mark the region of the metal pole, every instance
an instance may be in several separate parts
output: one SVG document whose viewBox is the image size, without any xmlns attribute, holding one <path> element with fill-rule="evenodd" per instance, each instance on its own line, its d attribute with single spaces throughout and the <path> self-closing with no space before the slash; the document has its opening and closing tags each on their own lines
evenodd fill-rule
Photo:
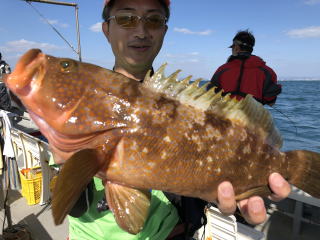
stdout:
<svg viewBox="0 0 320 240">
<path fill-rule="evenodd" d="M 72 6 L 74 7 L 78 5 L 75 3 L 60 2 L 49 0 L 25 0 L 23 1 L 30 2 L 36 2 L 45 3 L 52 4 L 61 5 Z"/>
<path fill-rule="evenodd" d="M 78 48 L 77 52 L 79 57 L 79 61 L 82 61 L 81 51 L 80 36 L 79 24 L 78 15 L 78 5 L 75 3 L 60 2 L 49 0 L 24 0 L 22 1 L 31 2 L 35 2 L 51 4 L 60 5 L 70 6 L 75 7 L 76 23 L 77 36 Z"/>
<path fill-rule="evenodd" d="M 78 15 L 78 7 L 76 4 L 75 8 L 76 22 L 77 35 L 78 49 L 79 60 L 80 62 L 82 61 L 81 52 L 80 36 L 79 26 Z"/>
</svg>

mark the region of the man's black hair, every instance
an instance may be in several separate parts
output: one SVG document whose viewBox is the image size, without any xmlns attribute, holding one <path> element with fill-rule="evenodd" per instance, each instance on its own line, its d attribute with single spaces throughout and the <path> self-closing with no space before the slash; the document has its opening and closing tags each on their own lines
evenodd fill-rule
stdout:
<svg viewBox="0 0 320 240">
<path fill-rule="evenodd" d="M 107 20 L 110 16 L 110 12 L 115 2 L 115 0 L 110 0 L 108 4 L 106 5 L 105 6 L 102 13 L 102 17 L 104 21 L 108 21 Z M 164 9 L 166 14 L 166 18 L 169 19 L 170 15 L 170 10 L 166 3 L 165 4 L 164 0 L 158 0 L 161 5 L 162 5 Z"/>
<path fill-rule="evenodd" d="M 254 45 L 255 45 L 255 38 L 252 33 L 248 30 L 241 30 L 240 32 L 239 30 L 233 39 L 233 41 L 237 40 L 241 42 L 243 44 L 239 44 L 240 48 L 242 51 L 246 51 L 252 53 Z"/>
</svg>

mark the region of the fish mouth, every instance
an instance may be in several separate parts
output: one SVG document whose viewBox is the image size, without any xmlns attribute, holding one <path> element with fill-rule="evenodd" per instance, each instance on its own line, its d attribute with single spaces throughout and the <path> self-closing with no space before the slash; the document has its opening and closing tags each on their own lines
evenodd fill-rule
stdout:
<svg viewBox="0 0 320 240">
<path fill-rule="evenodd" d="M 43 63 L 44 65 L 45 54 L 42 53 L 40 49 L 31 49 L 23 55 L 18 62 L 13 73 L 9 74 L 5 79 L 5 82 L 13 92 L 19 96 L 26 96 L 32 91 L 38 88 L 41 84 L 44 74 L 44 68 Z"/>
<path fill-rule="evenodd" d="M 48 139 L 49 143 L 54 145 L 54 147 L 60 150 L 68 152 L 70 151 L 74 151 L 80 149 L 86 144 L 87 144 L 91 141 L 94 136 L 94 134 L 90 134 L 80 135 L 82 134 L 71 136 L 73 135 L 67 135 L 60 133 L 53 128 L 40 116 L 31 110 L 28 109 L 29 116 L 30 116 L 32 120 L 36 123 L 42 133 L 45 133 L 45 137 Z"/>
<path fill-rule="evenodd" d="M 58 131 L 49 124 L 40 116 L 31 110 L 28 110 L 29 115 L 39 128 L 39 129 L 45 136 L 48 140 L 50 144 L 60 151 L 65 152 L 74 152 L 84 148 L 88 147 L 94 140 L 99 141 L 100 138 L 103 137 L 104 141 L 112 140 L 113 136 L 112 132 L 116 129 L 107 129 L 96 132 L 93 132 L 85 134 L 65 134 Z M 125 127 L 120 127 L 116 131 L 120 132 L 126 129 Z M 110 133 L 108 136 L 108 132 Z"/>
</svg>

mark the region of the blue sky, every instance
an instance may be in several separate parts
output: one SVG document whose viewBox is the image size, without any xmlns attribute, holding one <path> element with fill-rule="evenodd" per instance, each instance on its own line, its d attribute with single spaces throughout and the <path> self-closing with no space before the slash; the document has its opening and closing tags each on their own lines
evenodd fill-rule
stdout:
<svg viewBox="0 0 320 240">
<path fill-rule="evenodd" d="M 280 79 L 292 77 L 304 78 L 308 77 L 320 79 L 320 0 L 244 0 L 240 1 L 232 0 L 217 1 L 211 0 L 171 0 L 171 17 L 168 24 L 169 28 L 161 51 L 154 64 L 155 69 L 165 62 L 169 64 L 166 71 L 167 75 L 177 69 L 182 69 L 181 78 L 191 74 L 196 78 L 210 79 L 217 67 L 225 62 L 232 51 L 228 48 L 235 34 L 238 30 L 247 29 L 251 30 L 256 38 L 255 54 L 263 58 L 276 72 Z M 0 29 L 0 49 L 4 59 L 14 68 L 17 60 L 21 54 L 30 48 L 40 48 L 46 53 L 56 56 L 78 58 L 76 54 L 67 45 L 37 13 L 29 4 L 21 0 L 1 0 Z M 60 0 L 64 2 L 78 3 L 79 13 L 82 54 L 83 61 L 93 63 L 108 68 L 112 68 L 114 60 L 112 52 L 100 28 L 101 20 L 102 0 Z M 75 8 L 41 3 L 31 3 L 35 8 L 52 23 L 76 49 L 77 41 L 75 27 Z"/>
</svg>

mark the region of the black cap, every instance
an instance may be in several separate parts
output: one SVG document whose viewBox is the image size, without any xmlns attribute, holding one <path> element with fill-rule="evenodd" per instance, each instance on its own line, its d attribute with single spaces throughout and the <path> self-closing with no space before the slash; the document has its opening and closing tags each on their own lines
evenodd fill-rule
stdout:
<svg viewBox="0 0 320 240">
<path fill-rule="evenodd" d="M 239 31 L 235 36 L 233 39 L 233 44 L 228 48 L 231 48 L 236 44 L 240 46 L 245 46 L 249 48 L 253 49 L 253 48 L 255 44 L 255 39 L 252 33 L 251 33 L 247 30 L 245 31 Z"/>
</svg>

